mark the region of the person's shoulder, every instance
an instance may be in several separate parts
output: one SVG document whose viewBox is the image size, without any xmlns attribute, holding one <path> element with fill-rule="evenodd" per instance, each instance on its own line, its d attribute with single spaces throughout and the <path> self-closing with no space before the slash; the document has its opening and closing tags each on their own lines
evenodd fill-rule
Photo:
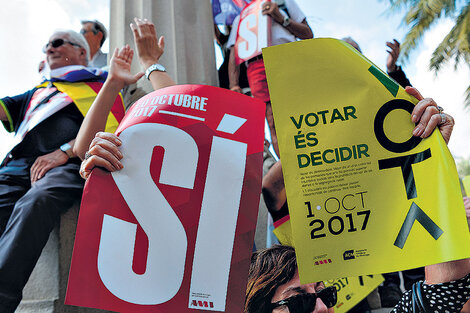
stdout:
<svg viewBox="0 0 470 313">
<path fill-rule="evenodd" d="M 295 5 L 298 6 L 298 3 L 294 0 L 284 0 L 284 2 L 287 7 Z"/>
<path fill-rule="evenodd" d="M 98 51 L 91 61 L 90 59 L 89 65 L 90 67 L 94 67 L 101 68 L 107 66 L 107 53 L 104 53 L 100 50 L 98 50 Z"/>
<path fill-rule="evenodd" d="M 103 53 L 100 48 L 99 52 L 99 56 L 100 58 L 104 58 L 107 59 L 107 55 L 109 55 L 107 53 Z"/>
<path fill-rule="evenodd" d="M 8 98 L 14 98 L 18 99 L 23 98 L 27 98 L 31 97 L 34 93 L 39 87 L 37 86 L 34 87 L 22 93 L 16 95 L 1 97 L 0 100 L 4 100 Z"/>
<path fill-rule="evenodd" d="M 289 12 L 290 17 L 294 20 L 298 22 L 300 22 L 304 19 L 306 18 L 305 14 L 300 8 L 298 4 L 295 0 L 284 0 L 285 7 L 286 7 Z"/>
<path fill-rule="evenodd" d="M 284 0 L 284 3 L 287 9 L 290 10 L 297 10 L 301 11 L 298 3 L 294 0 Z"/>
<path fill-rule="evenodd" d="M 232 23 L 232 30 L 234 26 L 237 25 L 238 25 L 240 19 L 240 15 L 241 14 L 237 15 L 234 19 Z"/>
</svg>

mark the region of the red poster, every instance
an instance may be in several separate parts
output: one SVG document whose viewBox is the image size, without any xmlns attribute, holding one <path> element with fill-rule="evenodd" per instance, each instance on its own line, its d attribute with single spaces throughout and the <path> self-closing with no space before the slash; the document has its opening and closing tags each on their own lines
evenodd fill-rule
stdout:
<svg viewBox="0 0 470 313">
<path fill-rule="evenodd" d="M 201 311 L 242 312 L 249 264 L 251 255 L 261 187 L 265 105 L 261 101 L 220 88 L 197 85 L 183 85 L 170 87 L 153 92 L 142 98 L 130 109 L 116 132 L 122 140 L 123 169 L 112 174 L 96 168 L 85 186 L 78 224 L 66 299 L 66 304 L 97 308 L 121 312 L 192 312 Z"/>
<path fill-rule="evenodd" d="M 262 6 L 264 2 L 268 2 L 271 0 L 257 0 L 252 2 L 244 8 L 240 15 L 240 18 L 238 26 L 236 42 L 234 46 L 236 63 L 239 64 L 261 54 L 263 48 L 270 46 L 271 36 L 271 20 L 269 16 L 262 14 Z"/>
</svg>

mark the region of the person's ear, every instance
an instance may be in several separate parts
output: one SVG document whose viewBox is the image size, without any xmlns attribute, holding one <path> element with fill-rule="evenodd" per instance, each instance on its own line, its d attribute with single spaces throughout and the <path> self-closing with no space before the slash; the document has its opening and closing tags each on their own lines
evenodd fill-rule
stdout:
<svg viewBox="0 0 470 313">
<path fill-rule="evenodd" d="M 80 55 L 79 55 L 81 60 L 86 61 L 87 57 L 87 52 L 85 48 L 81 48 L 80 51 Z"/>
</svg>

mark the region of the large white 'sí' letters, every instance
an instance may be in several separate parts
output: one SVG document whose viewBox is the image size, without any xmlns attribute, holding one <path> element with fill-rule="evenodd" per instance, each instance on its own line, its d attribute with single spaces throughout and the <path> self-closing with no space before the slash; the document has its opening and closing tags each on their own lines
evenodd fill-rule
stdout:
<svg viewBox="0 0 470 313">
<path fill-rule="evenodd" d="M 250 14 L 241 21 L 239 28 L 239 34 L 245 41 L 239 43 L 238 48 L 238 54 L 239 58 L 244 59 L 248 58 L 256 52 L 257 48 L 257 34 L 253 33 L 249 28 L 255 26 L 257 22 L 256 15 Z"/>
<path fill-rule="evenodd" d="M 140 275 L 135 273 L 132 268 L 137 225 L 109 215 L 104 215 L 98 256 L 98 272 L 106 288 L 117 297 L 127 302 L 144 305 L 153 305 L 165 302 L 173 298 L 181 287 L 184 275 L 187 247 L 187 239 L 185 229 L 169 204 L 154 182 L 150 174 L 150 165 L 154 147 L 159 146 L 165 148 L 159 183 L 193 190 L 199 155 L 198 148 L 193 138 L 182 129 L 162 124 L 144 123 L 132 126 L 124 130 L 120 135 L 123 144 L 121 150 L 124 156 L 122 160 L 124 168 L 120 171 L 111 174 L 124 199 L 148 238 L 149 244 L 145 274 Z M 225 311 L 229 276 L 238 215 L 244 179 L 247 151 L 247 144 L 214 135 L 211 146 L 193 258 L 188 308 L 217 311 Z M 225 114 L 215 131 L 233 135 L 247 120 L 229 114 Z"/>
<path fill-rule="evenodd" d="M 247 144 L 219 137 L 213 137 L 205 187 L 201 210 L 193 262 L 189 302 L 189 308 L 195 308 L 191 305 L 193 300 L 205 300 L 192 296 L 202 294 L 211 296 L 207 298 L 214 306 L 202 309 L 216 311 L 225 311 L 225 306 L 232 253 L 245 171 Z M 220 182 L 224 181 L 224 187 L 220 189 Z"/>
<path fill-rule="evenodd" d="M 173 298 L 180 288 L 184 274 L 187 240 L 184 228 L 171 207 L 152 179 L 149 169 L 154 146 L 161 146 L 165 149 L 159 183 L 185 188 L 193 189 L 198 159 L 198 148 L 193 138 L 187 133 L 175 127 L 161 124 L 143 123 L 126 128 L 120 135 L 123 144 L 121 150 L 124 156 L 122 160 L 124 168 L 120 171 L 111 174 L 129 207 L 147 236 L 149 244 L 146 269 L 143 275 L 136 274 L 132 269 L 132 265 L 137 225 L 108 215 L 104 216 L 98 255 L 98 272 L 106 288 L 118 298 L 131 303 L 146 305 L 160 304 Z"/>
<path fill-rule="evenodd" d="M 263 48 L 268 47 L 268 15 L 264 15 L 262 14 L 262 10 L 259 10 L 258 19 L 258 36 L 257 48 L 259 52 L 261 52 Z"/>
<path fill-rule="evenodd" d="M 240 23 L 238 31 L 238 35 L 245 40 L 238 44 L 237 50 L 238 56 L 241 59 L 247 60 L 252 57 L 256 53 L 261 52 L 261 49 L 268 46 L 268 16 L 262 14 L 262 9 L 258 10 L 258 14 L 252 13 L 243 18 Z M 261 8 L 264 1 L 259 5 Z M 251 29 L 254 29 L 258 32 L 255 32 Z"/>
</svg>

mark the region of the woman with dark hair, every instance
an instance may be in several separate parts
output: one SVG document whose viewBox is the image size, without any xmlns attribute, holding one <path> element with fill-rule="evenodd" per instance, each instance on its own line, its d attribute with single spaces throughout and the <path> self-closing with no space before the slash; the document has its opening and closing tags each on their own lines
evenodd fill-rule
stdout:
<svg viewBox="0 0 470 313">
<path fill-rule="evenodd" d="M 257 251 L 253 254 L 249 273 L 245 305 L 245 313 L 333 313 L 337 298 L 335 286 L 325 287 L 323 282 L 300 284 L 294 248 L 278 245 L 271 248 Z M 470 296 L 470 266 L 469 259 L 465 259 L 427 266 L 426 267 L 426 282 L 417 282 L 413 288 L 422 300 L 415 299 L 411 290 L 405 293 L 400 301 L 391 312 L 395 313 L 402 312 L 459 312 Z"/>
<path fill-rule="evenodd" d="M 287 246 L 278 245 L 269 249 L 259 250 L 253 254 L 249 273 L 245 305 L 245 313 L 269 313 L 288 312 L 292 313 L 313 312 L 317 313 L 330 312 L 334 312 L 332 308 L 336 303 L 336 291 L 335 287 L 331 287 L 325 288 L 323 282 L 300 285 L 294 248 Z"/>
</svg>

